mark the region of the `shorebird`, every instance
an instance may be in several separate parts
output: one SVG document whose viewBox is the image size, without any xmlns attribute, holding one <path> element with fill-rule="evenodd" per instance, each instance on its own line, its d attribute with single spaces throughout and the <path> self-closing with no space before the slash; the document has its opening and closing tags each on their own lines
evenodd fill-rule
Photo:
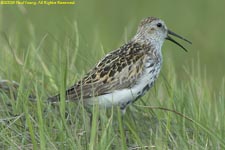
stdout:
<svg viewBox="0 0 225 150">
<path fill-rule="evenodd" d="M 119 106 L 124 113 L 126 108 L 130 103 L 135 101 L 146 93 L 153 85 L 159 75 L 162 64 L 162 54 L 161 49 L 163 44 L 165 40 L 169 40 L 176 44 L 184 50 L 187 51 L 184 47 L 173 39 L 170 35 L 172 35 L 185 41 L 191 44 L 191 42 L 168 29 L 166 25 L 163 20 L 153 17 L 149 17 L 142 20 L 138 28 L 136 35 L 127 43 L 123 45 L 117 49 L 109 53 L 98 62 L 82 79 L 77 82 L 72 86 L 66 90 L 65 95 L 66 100 L 71 101 L 77 101 L 82 100 L 85 105 L 91 105 L 98 104 L 102 107 L 106 107 Z M 59 94 L 48 98 L 48 101 L 52 102 L 56 102 L 60 100 L 60 96 Z"/>
</svg>

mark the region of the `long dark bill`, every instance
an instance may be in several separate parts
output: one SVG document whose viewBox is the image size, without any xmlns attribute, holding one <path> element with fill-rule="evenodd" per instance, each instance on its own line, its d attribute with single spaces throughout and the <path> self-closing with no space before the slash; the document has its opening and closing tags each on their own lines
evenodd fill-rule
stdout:
<svg viewBox="0 0 225 150">
<path fill-rule="evenodd" d="M 187 52 L 187 49 L 184 47 L 179 43 L 169 36 L 170 35 L 172 35 L 181 39 L 189 43 L 189 44 L 193 44 L 188 40 L 173 32 L 169 30 L 168 31 L 168 37 L 167 35 L 166 39 L 176 44 L 181 47 L 181 48 Z"/>
</svg>

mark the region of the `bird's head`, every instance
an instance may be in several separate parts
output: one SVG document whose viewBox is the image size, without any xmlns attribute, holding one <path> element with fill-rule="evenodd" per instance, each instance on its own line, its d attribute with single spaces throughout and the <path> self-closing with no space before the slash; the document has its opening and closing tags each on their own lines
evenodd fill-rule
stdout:
<svg viewBox="0 0 225 150">
<path fill-rule="evenodd" d="M 185 41 L 191 44 L 191 42 L 189 41 L 177 34 L 168 29 L 165 23 L 160 19 L 153 17 L 149 17 L 147 18 L 142 20 L 138 28 L 138 30 L 136 36 L 135 35 L 134 40 L 144 42 L 150 42 L 151 44 L 155 43 L 154 44 L 162 46 L 162 45 L 165 40 L 169 40 L 174 43 L 176 44 L 186 51 L 187 51 L 184 47 L 173 39 L 170 35 L 172 35 Z"/>
</svg>

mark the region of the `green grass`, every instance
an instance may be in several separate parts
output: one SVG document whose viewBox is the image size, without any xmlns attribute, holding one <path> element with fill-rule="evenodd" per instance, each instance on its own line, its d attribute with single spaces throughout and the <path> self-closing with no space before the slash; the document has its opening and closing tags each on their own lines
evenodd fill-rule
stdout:
<svg viewBox="0 0 225 150">
<path fill-rule="evenodd" d="M 118 113 L 117 108 L 106 110 L 100 110 L 97 106 L 93 108 L 93 120 L 90 127 L 89 115 L 84 109 L 81 102 L 69 103 L 62 101 L 58 104 L 52 105 L 45 102 L 47 96 L 51 93 L 58 91 L 62 94 L 62 100 L 65 97 L 64 92 L 65 88 L 76 80 L 80 76 L 78 72 L 72 71 L 78 68 L 88 67 L 84 64 L 80 64 L 74 67 L 72 62 L 85 61 L 92 58 L 79 57 L 79 42 L 76 42 L 79 34 L 74 37 L 75 39 L 67 39 L 63 42 L 53 42 L 51 53 L 47 52 L 43 52 L 44 43 L 52 37 L 46 35 L 38 42 L 34 41 L 28 44 L 28 48 L 21 53 L 11 44 L 14 41 L 9 41 L 12 35 L 1 35 L 4 41 L 5 51 L 3 58 L 8 58 L 0 64 L 2 69 L 9 68 L 1 75 L 5 78 L 17 80 L 20 85 L 17 99 L 13 100 L 1 92 L 0 135 L 0 148 L 5 149 L 105 149 L 121 149 L 134 148 L 139 149 L 147 147 L 151 149 L 178 149 L 182 147 L 184 149 L 225 149 L 225 139 L 224 128 L 225 122 L 223 118 L 225 113 L 224 92 L 224 81 L 221 81 L 221 89 L 217 92 L 212 92 L 210 82 L 207 82 L 206 74 L 200 72 L 201 68 L 197 59 L 191 66 L 184 66 L 183 70 L 186 76 L 186 80 L 177 80 L 176 70 L 173 65 L 173 62 L 168 59 L 164 60 L 164 68 L 154 87 L 144 97 L 128 108 L 122 122 L 120 113 Z M 32 93 L 37 96 L 37 102 L 30 102 L 28 96 Z M 183 117 L 173 112 L 160 109 L 156 107 L 167 108 L 183 114 Z M 77 27 L 75 25 L 73 32 L 78 33 Z M 77 50 L 72 48 L 72 44 L 76 44 Z M 104 54 L 99 53 L 99 58 Z M 84 68 L 81 74 L 87 70 Z M 185 118 L 184 116 L 190 118 L 190 120 Z"/>
<path fill-rule="evenodd" d="M 199 2 L 181 3 L 175 3 L 158 11 L 163 5 L 164 1 L 154 2 L 154 9 L 146 2 L 139 4 L 135 2 L 129 2 L 130 10 L 126 10 L 124 15 L 106 8 L 114 8 L 118 6 L 98 1 L 89 6 L 89 2 L 85 1 L 77 4 L 74 19 L 62 18 L 67 14 L 65 10 L 70 8 L 47 8 L 55 12 L 62 9 L 63 15 L 53 21 L 46 19 L 46 23 L 42 24 L 42 20 L 39 16 L 46 14 L 47 18 L 52 18 L 51 13 L 47 14 L 45 8 L 34 8 L 26 7 L 29 13 L 23 15 L 19 9 L 1 9 L 3 12 L 1 18 L 8 18 L 8 12 L 17 13 L 17 17 L 24 20 L 16 26 L 12 22 L 15 18 L 2 21 L 0 39 L 0 79 L 16 80 L 20 85 L 16 99 L 13 98 L 13 93 L 7 93 L 12 96 L 7 96 L 4 92 L 0 92 L 0 149 L 94 149 L 104 150 L 109 149 L 146 149 L 202 149 L 206 150 L 217 149 L 225 149 L 225 123 L 224 119 L 225 109 L 225 82 L 221 72 L 211 74 L 221 69 L 224 59 L 219 59 L 224 53 L 221 48 L 225 46 L 221 40 L 223 36 L 216 29 L 221 28 L 224 22 L 211 23 L 224 4 L 217 7 L 210 2 L 205 2 L 204 6 L 210 11 L 203 13 L 199 6 L 203 4 Z M 172 44 L 165 44 L 163 48 L 164 62 L 160 76 L 155 85 L 148 93 L 134 104 L 129 106 L 122 120 L 121 115 L 117 108 L 107 109 L 100 109 L 96 106 L 90 109 L 93 113 L 93 119 L 91 124 L 89 118 L 90 114 L 83 108 L 82 102 L 68 103 L 64 101 L 64 93 L 65 89 L 81 78 L 93 65 L 111 49 L 116 48 L 132 36 L 135 32 L 138 19 L 154 14 L 158 14 L 166 19 L 174 31 L 178 30 L 183 35 L 193 42 L 193 46 L 184 46 L 189 49 L 189 53 L 179 52 L 179 47 L 173 46 L 174 51 L 170 50 Z M 45 102 L 47 96 L 61 92 L 63 100 L 57 104 L 50 104 Z M 36 95 L 37 101 L 32 103 L 28 98 L 30 94 Z M 121 2 L 119 10 L 126 6 L 127 2 Z M 170 7 L 176 10 L 166 14 Z M 132 11 L 136 8 L 136 4 L 138 14 Z M 177 20 L 182 20 L 177 24 L 173 22 Z M 178 13 L 183 7 L 183 14 Z M 181 17 L 188 12 L 188 17 Z M 100 11 L 100 7 L 108 10 Z M 208 31 L 212 25 L 216 27 Z M 209 56 L 214 60 L 207 60 Z M 84 10 L 88 6 L 89 11 Z M 204 16 L 211 18 L 207 20 Z M 215 53 L 211 53 L 212 48 Z M 148 6 L 152 9 L 147 10 Z M 120 22 L 115 24 L 112 22 Z M 95 18 L 89 21 L 90 18 Z"/>
</svg>

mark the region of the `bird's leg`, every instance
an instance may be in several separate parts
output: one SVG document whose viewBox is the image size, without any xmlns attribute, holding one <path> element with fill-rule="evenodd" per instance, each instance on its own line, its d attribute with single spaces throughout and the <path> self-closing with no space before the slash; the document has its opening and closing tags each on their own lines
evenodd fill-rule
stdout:
<svg viewBox="0 0 225 150">
<path fill-rule="evenodd" d="M 126 107 L 122 107 L 120 108 L 121 112 L 121 119 L 123 127 L 123 129 L 125 129 L 124 117 L 126 116 L 124 116 L 126 111 Z M 124 130 L 124 131 L 125 131 L 126 130 Z"/>
<path fill-rule="evenodd" d="M 122 116 L 122 119 L 125 114 L 126 112 L 126 107 L 120 107 L 121 112 Z"/>
</svg>

